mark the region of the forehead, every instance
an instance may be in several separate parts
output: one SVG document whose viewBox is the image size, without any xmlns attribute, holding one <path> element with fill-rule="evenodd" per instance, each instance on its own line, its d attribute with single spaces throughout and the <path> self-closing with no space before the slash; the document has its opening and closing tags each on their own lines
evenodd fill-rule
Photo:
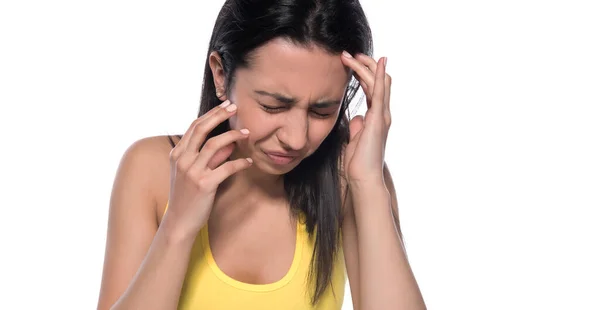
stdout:
<svg viewBox="0 0 600 310">
<path fill-rule="evenodd" d="M 253 53 L 249 62 L 249 68 L 240 68 L 236 74 L 238 81 L 242 81 L 254 88 L 262 88 L 267 91 L 275 91 L 299 98 L 312 100 L 327 97 L 331 99 L 335 97 L 342 97 L 349 79 L 349 72 L 337 54 L 331 54 L 319 47 L 315 46 L 306 47 L 297 45 L 285 39 L 277 38 L 256 49 Z"/>
</svg>

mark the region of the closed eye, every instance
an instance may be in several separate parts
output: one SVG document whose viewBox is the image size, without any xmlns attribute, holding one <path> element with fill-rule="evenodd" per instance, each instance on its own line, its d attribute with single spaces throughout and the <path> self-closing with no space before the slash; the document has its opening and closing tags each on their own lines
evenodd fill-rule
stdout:
<svg viewBox="0 0 600 310">
<path fill-rule="evenodd" d="M 261 104 L 260 104 L 262 108 L 266 111 L 270 113 L 276 113 L 285 109 L 287 108 L 283 107 L 272 107 Z M 314 111 L 310 111 L 319 118 L 327 118 L 333 115 L 333 113 L 317 113 L 319 112 L 312 110 Z"/>
<path fill-rule="evenodd" d="M 262 107 L 265 111 L 270 112 L 274 112 L 279 111 L 285 109 L 282 107 L 271 107 L 264 105 L 261 104 Z"/>
</svg>

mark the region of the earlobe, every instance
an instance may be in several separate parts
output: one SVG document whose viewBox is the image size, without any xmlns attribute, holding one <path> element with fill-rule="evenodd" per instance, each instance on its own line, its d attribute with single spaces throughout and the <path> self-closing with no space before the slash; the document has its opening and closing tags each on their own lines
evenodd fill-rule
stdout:
<svg viewBox="0 0 600 310">
<path fill-rule="evenodd" d="M 222 60 L 219 54 L 214 50 L 209 56 L 209 65 L 212 73 L 215 89 L 216 91 L 215 96 L 223 101 L 227 99 L 225 88 L 225 75 L 222 64 Z"/>
</svg>

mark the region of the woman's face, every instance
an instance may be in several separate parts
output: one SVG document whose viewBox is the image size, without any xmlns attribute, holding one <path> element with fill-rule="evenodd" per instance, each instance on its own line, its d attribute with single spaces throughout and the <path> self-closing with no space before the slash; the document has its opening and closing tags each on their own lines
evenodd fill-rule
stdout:
<svg viewBox="0 0 600 310">
<path fill-rule="evenodd" d="M 293 169 L 303 159 L 314 153 L 333 128 L 336 122 L 349 78 L 348 72 L 342 63 L 339 55 L 333 55 L 320 48 L 315 47 L 310 49 L 298 46 L 283 39 L 276 39 L 257 49 L 249 68 L 238 69 L 235 74 L 235 82 L 228 99 L 238 106 L 238 111 L 229 121 L 232 129 L 241 129 L 246 128 L 250 131 L 249 139 L 238 141 L 234 157 L 252 157 L 255 167 L 269 174 L 283 174 Z"/>
</svg>

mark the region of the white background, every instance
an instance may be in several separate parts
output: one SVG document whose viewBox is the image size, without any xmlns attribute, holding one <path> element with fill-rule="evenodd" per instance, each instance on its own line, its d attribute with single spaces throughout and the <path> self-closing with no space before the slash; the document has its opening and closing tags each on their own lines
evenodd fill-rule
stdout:
<svg viewBox="0 0 600 310">
<path fill-rule="evenodd" d="M 362 1 L 374 33 L 376 57 L 389 56 L 388 71 L 394 77 L 392 103 L 393 121 L 386 157 L 397 187 L 402 227 L 410 261 L 429 309 L 600 309 L 600 229 L 598 212 L 600 202 L 600 12 L 596 1 L 369 1 Z M 108 206 L 113 179 L 122 154 L 132 142 L 146 136 L 182 133 L 197 115 L 204 58 L 213 23 L 223 1 L 60 1 L 3 1 L 0 6 L 0 124 L 3 136 L 0 165 L 2 220 L 0 226 L 0 309 L 93 309 L 96 305 L 102 268 Z M 344 309 L 351 309 L 349 290 Z"/>
</svg>

